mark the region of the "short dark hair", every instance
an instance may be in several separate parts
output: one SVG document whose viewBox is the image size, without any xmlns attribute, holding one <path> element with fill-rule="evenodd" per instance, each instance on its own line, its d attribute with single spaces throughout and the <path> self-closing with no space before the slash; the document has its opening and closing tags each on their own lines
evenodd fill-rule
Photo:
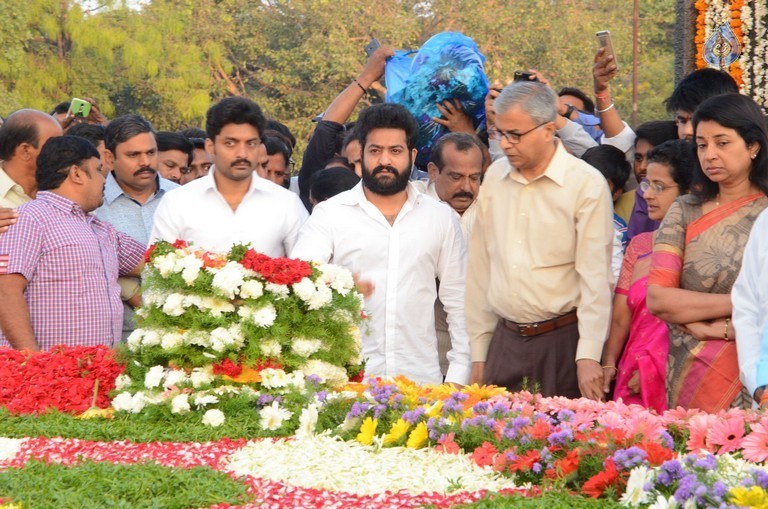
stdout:
<svg viewBox="0 0 768 509">
<path fill-rule="evenodd" d="M 327 169 L 333 167 L 342 167 L 347 168 L 352 171 L 354 171 L 354 165 L 352 165 L 346 157 L 342 156 L 334 156 L 327 161 L 324 168 Z"/>
<path fill-rule="evenodd" d="M 599 145 L 590 148 L 581 156 L 583 160 L 598 170 L 608 181 L 612 183 L 614 191 L 622 189 L 626 183 L 632 170 L 630 163 L 627 161 L 625 153 L 616 147 L 611 145 Z"/>
<path fill-rule="evenodd" d="M 272 119 L 267 119 L 265 129 L 275 131 L 281 135 L 285 140 L 289 146 L 291 150 L 295 149 L 296 143 L 296 139 L 288 127 L 284 124 L 276 120 Z"/>
<path fill-rule="evenodd" d="M 670 96 L 665 101 L 666 108 L 670 112 L 680 111 L 693 112 L 708 98 L 718 95 L 740 92 L 738 86 L 734 79 L 726 72 L 711 68 L 704 68 L 695 70 L 683 78 L 677 85 Z"/>
<path fill-rule="evenodd" d="M 462 152 L 468 152 L 473 146 L 479 149 L 484 164 L 484 152 L 481 143 L 477 137 L 468 133 L 454 132 L 446 134 L 438 139 L 432 149 L 429 162 L 434 163 L 440 173 L 443 169 L 445 164 L 443 157 L 444 148 L 448 144 L 452 144 L 457 151 Z"/>
<path fill-rule="evenodd" d="M 179 133 L 164 131 L 160 131 L 155 134 L 158 152 L 173 150 L 177 150 L 188 155 L 188 164 L 192 164 L 194 157 L 194 145 L 187 137 Z"/>
<path fill-rule="evenodd" d="M 685 140 L 678 139 L 667 141 L 656 146 L 649 151 L 647 155 L 648 163 L 654 163 L 663 164 L 669 167 L 671 177 L 677 185 L 680 194 L 687 194 L 691 188 L 691 184 L 695 165 L 696 165 L 695 144 Z"/>
<path fill-rule="evenodd" d="M 63 113 L 67 113 L 69 110 L 71 103 L 70 101 L 65 101 L 58 104 L 50 111 L 49 115 L 54 115 Z"/>
<path fill-rule="evenodd" d="M 381 128 L 387 128 L 400 129 L 405 131 L 407 147 L 410 151 L 416 147 L 419 132 L 419 128 L 415 119 L 405 107 L 399 104 L 393 103 L 379 103 L 368 107 L 362 110 L 358 118 L 355 129 L 362 148 L 366 147 L 365 146 L 368 134 L 373 130 Z"/>
<path fill-rule="evenodd" d="M 588 95 L 583 91 L 577 88 L 573 87 L 564 87 L 558 92 L 558 96 L 569 95 L 579 98 L 584 104 L 584 112 L 595 116 L 595 107 L 594 103 Z"/>
<path fill-rule="evenodd" d="M 674 140 L 679 138 L 677 127 L 675 121 L 671 120 L 656 120 L 646 122 L 640 125 L 635 131 L 635 138 L 634 145 L 636 146 L 639 140 L 646 140 L 650 145 L 655 146 L 667 141 Z"/>
<path fill-rule="evenodd" d="M 200 149 L 205 150 L 205 140 L 207 136 L 204 130 L 196 127 L 190 127 L 179 131 L 179 133 L 183 135 L 189 139 L 192 143 L 195 149 Z"/>
<path fill-rule="evenodd" d="M 86 139 L 78 136 L 65 135 L 51 138 L 44 144 L 37 158 L 37 166 L 36 175 L 38 190 L 43 191 L 57 189 L 65 180 L 68 174 L 68 169 L 73 165 L 78 165 L 91 158 L 100 158 L 99 154 L 94 145 Z"/>
<path fill-rule="evenodd" d="M 229 97 L 222 100 L 210 107 L 206 115 L 206 133 L 208 138 L 214 141 L 216 136 L 220 133 L 224 126 L 231 124 L 248 124 L 257 129 L 260 137 L 262 136 L 266 128 L 266 120 L 259 105 L 253 101 L 244 97 Z"/>
<path fill-rule="evenodd" d="M 282 138 L 270 135 L 265 135 L 262 141 L 264 143 L 268 156 L 279 154 L 283 156 L 286 167 L 289 164 L 291 156 L 291 151 Z"/>
<path fill-rule="evenodd" d="M 140 134 L 147 133 L 155 134 L 152 124 L 147 120 L 139 115 L 135 114 L 126 114 L 110 121 L 105 130 L 105 145 L 106 149 L 114 153 L 117 145 L 127 141 Z"/>
<path fill-rule="evenodd" d="M 104 142 L 105 138 L 105 129 L 102 125 L 98 124 L 78 123 L 70 128 L 67 133 L 67 135 L 76 136 L 86 139 L 91 142 L 94 146 L 98 146 L 99 142 Z"/>
<path fill-rule="evenodd" d="M 316 201 L 321 202 L 326 200 L 342 192 L 353 188 L 361 179 L 351 170 L 345 167 L 340 167 L 336 166 L 323 169 L 314 174 L 310 181 L 310 194 Z"/>
<path fill-rule="evenodd" d="M 768 194 L 768 130 L 764 116 L 759 105 L 752 98 L 736 93 L 712 97 L 703 102 L 696 110 L 693 116 L 694 140 L 700 121 L 712 121 L 724 127 L 735 130 L 747 145 L 756 143 L 760 146 L 750 170 L 749 179 L 751 183 L 765 194 Z M 693 177 L 693 193 L 703 201 L 714 198 L 719 191 L 718 185 L 706 176 L 697 157 Z"/>
<path fill-rule="evenodd" d="M 11 160 L 17 147 L 25 143 L 31 144 L 34 148 L 39 148 L 39 132 L 37 124 L 32 118 L 21 116 L 15 119 L 12 114 L 0 128 L 0 160 Z"/>
</svg>

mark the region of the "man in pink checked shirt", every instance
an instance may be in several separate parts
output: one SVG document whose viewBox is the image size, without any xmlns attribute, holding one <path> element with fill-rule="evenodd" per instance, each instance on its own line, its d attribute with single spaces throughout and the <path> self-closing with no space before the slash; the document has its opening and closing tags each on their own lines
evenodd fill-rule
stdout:
<svg viewBox="0 0 768 509">
<path fill-rule="evenodd" d="M 59 136 L 46 141 L 37 159 L 37 173 L 38 193 L 35 199 L 19 207 L 19 216 L 15 225 L 0 236 L 0 346 L 11 346 L 16 349 L 47 350 L 60 343 L 74 346 L 103 344 L 114 345 L 121 337 L 123 311 L 117 276 L 138 274 L 143 264 L 144 246 L 91 214 L 103 201 L 105 175 L 96 149 L 89 141 L 73 136 Z"/>
</svg>

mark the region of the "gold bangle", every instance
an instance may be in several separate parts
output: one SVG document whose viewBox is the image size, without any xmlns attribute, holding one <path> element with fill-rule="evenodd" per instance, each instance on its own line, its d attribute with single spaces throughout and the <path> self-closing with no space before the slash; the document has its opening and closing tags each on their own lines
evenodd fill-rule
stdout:
<svg viewBox="0 0 768 509">
<path fill-rule="evenodd" d="M 725 321 L 724 335 L 724 339 L 725 341 L 729 341 L 728 334 L 728 327 L 730 322 L 730 318 L 726 318 Z"/>
<path fill-rule="evenodd" d="M 612 365 L 606 365 L 601 367 L 603 368 L 601 369 L 613 369 L 617 371 L 618 371 L 616 367 Z"/>
</svg>

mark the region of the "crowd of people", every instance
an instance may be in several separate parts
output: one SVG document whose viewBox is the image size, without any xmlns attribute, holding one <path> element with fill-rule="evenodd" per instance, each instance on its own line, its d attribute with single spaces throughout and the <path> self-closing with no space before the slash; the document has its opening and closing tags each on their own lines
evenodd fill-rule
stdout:
<svg viewBox="0 0 768 509">
<path fill-rule="evenodd" d="M 60 343 L 117 345 L 136 327 L 133 310 L 141 305 L 142 253 L 152 242 L 182 239 L 204 249 L 225 250 L 235 243 L 247 243 L 261 253 L 338 264 L 352 271 L 370 317 L 362 339 L 367 375 L 408 377 L 419 383 L 490 384 L 554 396 L 620 399 L 659 410 L 681 406 L 709 411 L 768 404 L 768 338 L 764 339 L 768 314 L 768 250 L 768 148 L 766 117 L 725 72 L 701 68 L 681 80 L 665 103 L 675 120 L 649 121 L 633 129 L 623 121 L 610 92 L 618 67 L 603 48 L 594 55 L 593 95 L 569 86 L 557 92 L 537 70 L 506 86 L 492 85 L 485 102 L 486 122 L 477 126 L 457 101 L 444 101 L 435 120 L 448 131 L 432 148 L 427 167 L 415 167 L 420 124 L 404 106 L 391 103 L 373 104 L 349 120 L 371 85 L 381 79 L 392 50 L 382 46 L 370 56 L 363 71 L 332 102 L 315 125 L 297 172 L 293 156 L 297 141 L 284 124 L 266 117 L 255 101 L 242 97 L 223 98 L 207 111 L 205 128 L 158 133 L 149 121 L 134 113 L 106 120 L 93 100 L 87 116 L 76 116 L 65 102 L 50 113 L 27 109 L 11 113 L 0 128 L 0 346 L 42 351 Z"/>
</svg>

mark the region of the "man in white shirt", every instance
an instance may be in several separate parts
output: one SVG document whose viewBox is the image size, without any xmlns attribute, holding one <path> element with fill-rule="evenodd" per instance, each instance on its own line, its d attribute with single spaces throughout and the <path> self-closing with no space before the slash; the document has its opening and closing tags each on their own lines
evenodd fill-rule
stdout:
<svg viewBox="0 0 768 509">
<path fill-rule="evenodd" d="M 156 212 L 151 241 L 164 240 L 172 242 L 179 238 L 206 249 L 225 251 L 236 243 L 250 243 L 252 248 L 269 256 L 280 257 L 289 253 L 295 242 L 300 228 L 308 216 L 304 206 L 295 194 L 273 183 L 254 175 L 265 126 L 265 118 L 259 106 L 251 100 L 241 97 L 229 97 L 208 109 L 206 120 L 206 149 L 213 157 L 214 163 L 209 174 L 169 193 Z"/>
<path fill-rule="evenodd" d="M 445 381 L 462 384 L 468 383 L 471 367 L 463 310 L 466 249 L 457 215 L 451 208 L 423 194 L 408 182 L 415 153 L 418 125 L 404 107 L 394 104 L 378 104 L 361 111 L 356 127 L 362 148 L 362 182 L 354 188 L 317 205 L 301 232 L 291 257 L 341 264 L 354 272 L 372 287 L 365 305 L 371 319 L 363 338 L 363 357 L 367 359 L 366 375 L 385 376 L 404 375 L 419 383 L 441 383 L 443 379 L 439 366 L 433 304 L 438 293 L 434 279 L 440 279 L 439 296 L 447 311 L 452 348 L 448 355 L 449 365 Z"/>
</svg>

